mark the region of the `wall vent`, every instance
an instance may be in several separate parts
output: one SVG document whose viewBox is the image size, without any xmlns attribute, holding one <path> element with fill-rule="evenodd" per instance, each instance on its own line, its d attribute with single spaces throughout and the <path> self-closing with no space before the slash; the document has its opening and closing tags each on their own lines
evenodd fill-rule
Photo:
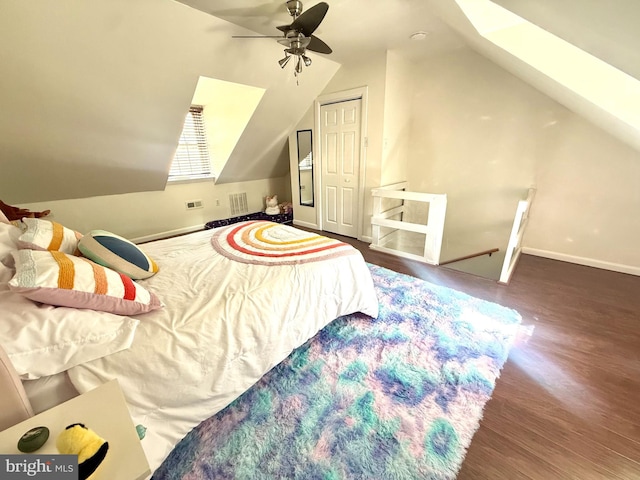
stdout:
<svg viewBox="0 0 640 480">
<path fill-rule="evenodd" d="M 229 201 L 231 213 L 231 216 L 237 216 L 248 213 L 248 207 L 246 191 L 242 193 L 230 194 L 229 197 Z"/>
<path fill-rule="evenodd" d="M 203 201 L 201 200 L 193 200 L 189 201 L 185 202 L 186 209 L 194 209 L 203 208 Z"/>
</svg>

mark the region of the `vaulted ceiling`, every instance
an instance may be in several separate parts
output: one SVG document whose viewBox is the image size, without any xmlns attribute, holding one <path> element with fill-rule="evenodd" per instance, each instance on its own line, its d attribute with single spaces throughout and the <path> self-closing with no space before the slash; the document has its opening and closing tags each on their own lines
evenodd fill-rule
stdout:
<svg viewBox="0 0 640 480">
<path fill-rule="evenodd" d="M 622 84 L 594 77 L 592 69 L 581 72 L 578 58 L 560 57 L 560 50 L 533 39 L 526 48 L 539 56 L 555 57 L 555 61 L 581 82 L 599 87 L 596 98 L 562 81 L 562 73 L 556 78 L 555 73 L 531 64 L 528 58 L 520 58 L 515 49 L 510 50 L 483 37 L 465 11 L 464 3 L 488 15 L 501 7 L 521 17 L 523 21 L 560 41 L 564 40 L 577 51 L 593 56 L 615 73 L 619 71 L 640 81 L 640 30 L 637 26 L 640 15 L 640 3 L 635 0 L 604 2 L 597 0 L 449 0 L 331 0 L 328 15 L 315 33 L 335 49 L 331 58 L 343 64 L 360 60 L 375 51 L 394 49 L 413 61 L 423 61 L 431 55 L 467 45 L 558 101 L 639 150 L 640 147 L 640 91 L 640 82 L 635 86 L 623 78 Z M 284 2 L 257 0 L 178 0 L 200 10 L 265 35 L 277 34 L 276 26 L 291 23 Z M 410 35 L 416 32 L 427 32 L 426 40 L 418 42 L 410 40 Z M 625 112 L 617 111 L 621 105 Z"/>
<path fill-rule="evenodd" d="M 462 44 L 462 38 L 457 34 L 469 34 L 457 17 L 460 11 L 454 0 L 329 0 L 329 11 L 316 33 L 334 48 L 331 58 L 339 63 L 351 62 L 371 52 L 388 49 L 403 49 L 410 55 L 426 55 Z M 637 23 L 640 18 L 640 3 L 635 0 L 617 0 L 613 2 L 593 0 L 493 0 L 505 8 L 631 75 L 640 79 L 640 30 Z M 283 0 L 178 0 L 197 9 L 264 35 L 277 35 L 276 26 L 291 23 Z M 418 31 L 430 33 L 426 42 L 411 42 L 408 35 Z M 319 2 L 314 0 L 304 4 L 306 9 Z"/>
<path fill-rule="evenodd" d="M 184 116 L 200 76 L 264 88 L 265 94 L 231 154 L 221 178 L 224 183 L 285 175 L 287 167 L 286 138 L 342 64 L 365 59 L 372 53 L 394 48 L 415 62 L 467 44 L 563 104 L 640 149 L 640 132 L 615 121 L 604 111 L 480 35 L 456 0 L 334 0 L 316 34 L 334 49 L 332 56 L 314 55 L 312 67 L 304 71 L 297 86 L 291 68 L 279 69 L 276 62 L 283 56 L 282 46 L 272 39 L 232 39 L 233 35 L 252 34 L 275 35 L 277 26 L 291 23 L 283 0 L 98 0 L 87 2 L 76 0 L 3 0 L 0 29 L 0 195 L 6 202 L 23 203 L 163 189 Z M 640 80 L 640 2 L 629 0 L 606 2 L 595 0 L 495 0 L 500 5 L 635 78 Z M 409 39 L 410 33 L 426 31 L 426 39 L 418 42 Z"/>
<path fill-rule="evenodd" d="M 617 0 L 613 2 L 603 2 L 599 0 L 565 0 L 561 1 L 545 0 L 493 0 L 498 4 L 537 25 L 630 75 L 640 80 L 640 31 L 638 27 L 640 20 L 640 3 L 635 0 Z"/>
<path fill-rule="evenodd" d="M 338 69 L 339 64 L 323 58 L 315 58 L 313 75 L 305 75 L 297 86 L 293 75 L 273 65 L 282 52 L 277 43 L 259 42 L 250 48 L 239 46 L 231 39 L 232 35 L 251 33 L 242 28 L 171 0 L 97 0 L 89 2 L 74 0 L 3 0 L 0 27 L 0 198 L 9 203 L 26 203 L 165 189 L 169 169 L 186 114 L 200 76 L 262 88 L 265 92 L 231 154 L 225 174 L 228 182 L 284 176 L 288 170 L 286 147 L 288 134 Z"/>
</svg>

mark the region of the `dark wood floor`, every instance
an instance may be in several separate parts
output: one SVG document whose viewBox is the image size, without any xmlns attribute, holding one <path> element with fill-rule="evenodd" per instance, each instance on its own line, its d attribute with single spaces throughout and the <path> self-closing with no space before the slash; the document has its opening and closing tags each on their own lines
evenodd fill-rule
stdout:
<svg viewBox="0 0 640 480">
<path fill-rule="evenodd" d="M 356 246 L 369 262 L 446 286 L 513 308 L 521 314 L 524 325 L 534 326 L 532 336 L 517 343 L 513 348 L 475 435 L 459 475 L 458 480 L 577 479 L 640 479 L 640 277 L 616 273 L 527 255 L 523 255 L 509 285 L 500 285 L 493 281 L 440 267 L 433 267 L 371 250 L 366 243 L 335 236 Z"/>
</svg>

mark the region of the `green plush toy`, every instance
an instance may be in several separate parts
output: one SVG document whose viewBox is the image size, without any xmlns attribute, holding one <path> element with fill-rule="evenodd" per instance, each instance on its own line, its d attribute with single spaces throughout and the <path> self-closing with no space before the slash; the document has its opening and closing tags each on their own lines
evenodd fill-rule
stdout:
<svg viewBox="0 0 640 480">
<path fill-rule="evenodd" d="M 62 454 L 75 454 L 78 456 L 79 476 L 79 480 L 86 480 L 97 468 L 101 464 L 105 457 L 109 447 L 108 443 L 94 432 L 81 423 L 76 423 L 68 426 L 59 434 L 56 444 L 58 451 Z"/>
</svg>

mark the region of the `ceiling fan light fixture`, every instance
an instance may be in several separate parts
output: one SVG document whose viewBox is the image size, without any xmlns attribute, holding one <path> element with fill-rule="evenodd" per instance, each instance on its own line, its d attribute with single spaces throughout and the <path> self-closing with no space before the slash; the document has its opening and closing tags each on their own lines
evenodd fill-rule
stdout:
<svg viewBox="0 0 640 480">
<path fill-rule="evenodd" d="M 323 20 L 328 11 L 329 6 L 325 1 L 321 1 L 307 10 L 303 12 L 303 5 L 301 0 L 285 0 L 287 10 L 293 21 L 288 25 L 277 26 L 276 29 L 282 32 L 283 36 L 275 36 L 265 35 L 257 36 L 253 35 L 249 36 L 244 35 L 232 36 L 234 38 L 278 38 L 277 42 L 285 47 L 284 51 L 285 57 L 277 61 L 282 70 L 290 61 L 291 57 L 295 57 L 294 75 L 298 84 L 297 76 L 302 72 L 304 66 L 309 67 L 313 60 L 306 55 L 307 51 L 325 54 L 333 53 L 331 48 L 325 43 L 313 34 Z"/>
<path fill-rule="evenodd" d="M 284 68 L 287 64 L 291 58 L 291 56 L 287 55 L 284 58 L 278 61 L 280 67 L 284 69 Z"/>
</svg>

